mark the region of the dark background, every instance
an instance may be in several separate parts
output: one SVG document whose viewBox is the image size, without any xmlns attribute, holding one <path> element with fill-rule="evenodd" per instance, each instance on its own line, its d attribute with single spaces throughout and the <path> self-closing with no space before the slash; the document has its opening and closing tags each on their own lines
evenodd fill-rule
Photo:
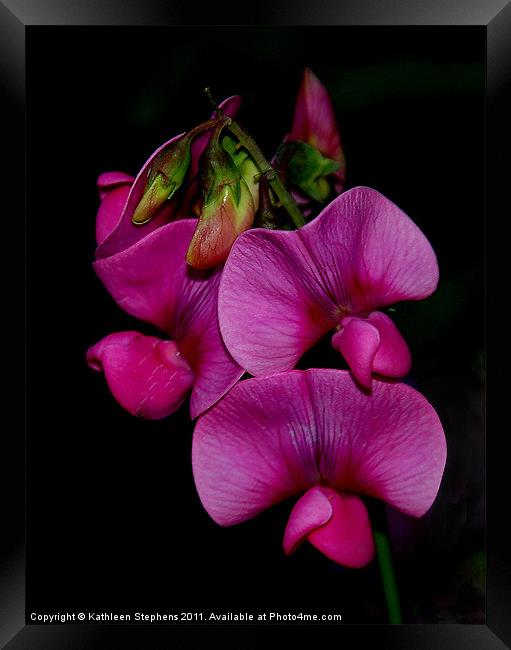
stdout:
<svg viewBox="0 0 511 650">
<path fill-rule="evenodd" d="M 291 503 L 276 506 L 250 522 L 228 529 L 219 528 L 204 511 L 195 492 L 189 459 L 192 429 L 186 406 L 177 414 L 159 422 L 139 421 L 123 411 L 112 398 L 102 377 L 86 368 L 86 348 L 110 332 L 125 329 L 149 330 L 117 308 L 93 272 L 94 225 L 98 202 L 95 179 L 104 170 L 119 169 L 134 173 L 161 142 L 203 120 L 211 112 L 200 89 L 209 84 L 219 99 L 237 92 L 245 97 L 240 119 L 269 156 L 288 129 L 304 65 L 310 65 L 332 94 L 347 160 L 347 187 L 369 185 L 384 193 L 414 219 L 430 239 L 439 259 L 441 279 L 438 291 L 425 302 L 398 305 L 393 317 L 412 348 L 414 364 L 409 381 L 430 399 L 443 421 L 448 443 L 448 464 L 437 502 L 421 522 L 391 513 L 390 519 L 405 622 L 484 622 L 484 444 L 482 426 L 484 143 L 484 28 L 159 28 L 28 28 L 27 42 L 28 132 L 28 253 L 27 611 L 187 611 L 200 609 L 341 612 L 345 622 L 386 622 L 386 612 L 376 562 L 362 570 L 343 570 L 306 544 L 288 559 L 280 546 Z M 303 365 L 343 365 L 327 341 L 305 357 Z"/>
</svg>

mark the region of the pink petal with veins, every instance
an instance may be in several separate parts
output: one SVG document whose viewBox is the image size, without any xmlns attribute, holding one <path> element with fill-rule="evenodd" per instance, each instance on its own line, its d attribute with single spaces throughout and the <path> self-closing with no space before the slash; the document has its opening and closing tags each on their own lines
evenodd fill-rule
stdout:
<svg viewBox="0 0 511 650">
<path fill-rule="evenodd" d="M 358 187 L 343 193 L 328 205 L 318 217 L 297 231 L 274 231 L 255 229 L 241 234 L 234 244 L 224 269 L 219 294 L 219 317 L 222 336 L 231 354 L 244 369 L 256 376 L 292 369 L 304 352 L 348 316 L 364 317 L 377 309 L 402 300 L 417 300 L 427 297 L 435 290 L 438 280 L 438 265 L 431 245 L 418 227 L 393 203 L 372 188 Z M 379 332 L 382 327 L 393 342 L 384 348 L 388 351 L 398 343 L 388 328 L 377 319 L 374 323 Z M 389 366 L 382 353 L 379 367 L 382 372 Z"/>
<path fill-rule="evenodd" d="M 247 520 L 274 504 L 320 485 L 337 491 L 375 497 L 412 516 L 422 516 L 429 509 L 437 494 L 446 461 L 446 441 L 441 424 L 435 411 L 423 396 L 406 385 L 374 381 L 372 393 L 368 395 L 357 386 L 347 371 L 320 369 L 294 371 L 240 382 L 213 408 L 199 419 L 194 433 L 192 449 L 193 472 L 199 496 L 206 510 L 217 523 L 227 526 Z M 305 529 L 297 525 L 291 538 L 296 539 Z M 354 505 L 359 517 L 361 509 Z"/>
</svg>

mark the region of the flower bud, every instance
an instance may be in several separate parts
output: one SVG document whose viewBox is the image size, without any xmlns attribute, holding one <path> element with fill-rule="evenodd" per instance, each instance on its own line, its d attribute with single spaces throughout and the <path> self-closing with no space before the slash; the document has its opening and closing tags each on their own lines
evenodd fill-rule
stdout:
<svg viewBox="0 0 511 650">
<path fill-rule="evenodd" d="M 253 195 L 241 171 L 236 165 L 231 155 L 219 144 L 218 133 L 213 135 L 207 148 L 201 158 L 201 180 L 203 191 L 203 204 L 198 223 L 187 253 L 187 261 L 192 267 L 202 269 L 214 267 L 225 261 L 232 245 L 239 234 L 251 227 L 256 209 Z M 248 164 L 245 173 L 251 168 Z"/>
<path fill-rule="evenodd" d="M 181 186 L 188 170 L 191 158 L 191 137 L 187 135 L 182 138 L 173 142 L 156 156 L 149 171 L 144 193 L 133 214 L 132 221 L 135 225 L 145 224 L 155 216 L 166 201 L 170 199 Z"/>
</svg>

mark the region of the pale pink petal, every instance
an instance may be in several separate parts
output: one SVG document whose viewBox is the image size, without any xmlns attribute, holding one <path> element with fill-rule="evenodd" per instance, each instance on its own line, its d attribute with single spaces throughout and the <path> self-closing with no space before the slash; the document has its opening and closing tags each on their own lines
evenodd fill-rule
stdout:
<svg viewBox="0 0 511 650">
<path fill-rule="evenodd" d="M 366 388 L 370 389 L 371 385 L 374 360 L 380 343 L 380 337 L 378 329 L 366 320 L 352 317 L 348 317 L 342 320 L 343 329 L 332 336 L 332 345 L 343 355 L 355 377 L 360 384 Z"/>
<path fill-rule="evenodd" d="M 296 102 L 292 128 L 286 139 L 303 141 L 313 146 L 326 156 L 338 162 L 342 165 L 334 175 L 337 181 L 336 188 L 337 193 L 341 193 L 345 178 L 344 155 L 342 149 L 338 127 L 330 96 L 326 88 L 310 69 L 306 69 Z"/>
<path fill-rule="evenodd" d="M 174 342 L 140 334 L 132 331 L 111 334 L 89 349 L 87 353 L 87 361 L 92 368 L 104 371 L 107 382 L 115 398 L 127 411 L 136 416 L 151 419 L 158 419 L 168 416 L 179 408 L 183 402 L 194 381 L 193 372 Z"/>
<path fill-rule="evenodd" d="M 220 326 L 226 345 L 238 363 L 252 374 L 261 375 L 291 368 L 308 348 L 348 315 L 367 314 L 377 309 L 402 300 L 417 300 L 427 297 L 435 290 L 438 280 L 438 268 L 435 254 L 423 233 L 400 209 L 378 192 L 369 188 L 359 187 L 343 193 L 328 205 L 317 218 L 299 230 L 291 232 L 256 229 L 243 234 L 236 241 L 227 260 L 220 288 L 219 309 Z"/>
<path fill-rule="evenodd" d="M 295 371 L 240 382 L 212 409 L 200 418 L 194 433 L 192 452 L 193 472 L 199 496 L 206 510 L 217 523 L 227 526 L 249 519 L 271 505 L 321 484 L 343 492 L 364 494 L 379 498 L 407 514 L 420 517 L 428 510 L 436 496 L 446 461 L 446 446 L 442 426 L 434 410 L 424 397 L 406 385 L 374 381 L 370 396 L 359 389 L 347 371 L 314 369 L 306 371 Z"/>
<path fill-rule="evenodd" d="M 380 336 L 380 344 L 376 353 L 373 364 L 373 371 L 382 375 L 389 377 L 403 377 L 410 371 L 411 365 L 411 357 L 409 349 L 404 339 L 390 317 L 383 313 L 376 311 L 369 315 L 368 321 L 377 328 Z"/>
<path fill-rule="evenodd" d="M 305 538 L 331 560 L 351 568 L 360 568 L 366 565 L 373 559 L 375 552 L 374 540 L 366 506 L 357 495 L 341 494 L 329 487 L 317 486 L 302 496 L 293 509 L 284 535 L 284 549 L 289 555 Z"/>
<path fill-rule="evenodd" d="M 216 402 L 244 373 L 229 354 L 220 335 L 217 313 L 218 286 L 221 270 L 203 272 L 192 269 L 185 263 L 185 257 L 196 223 L 192 218 L 166 224 L 129 248 L 113 256 L 95 261 L 94 267 L 98 275 L 116 302 L 131 315 L 157 326 L 178 343 L 181 351 L 193 369 L 196 378 L 193 389 L 191 403 L 192 418 Z"/>
</svg>

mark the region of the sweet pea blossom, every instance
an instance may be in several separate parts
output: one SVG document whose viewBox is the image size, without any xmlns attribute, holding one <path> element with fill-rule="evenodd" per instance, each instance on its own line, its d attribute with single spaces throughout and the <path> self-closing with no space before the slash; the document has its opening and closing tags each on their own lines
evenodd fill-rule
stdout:
<svg viewBox="0 0 511 650">
<path fill-rule="evenodd" d="M 304 72 L 296 102 L 291 130 L 284 139 L 284 143 L 300 142 L 312 147 L 328 160 L 337 164 L 337 168 L 325 174 L 319 173 L 310 186 L 309 192 L 314 188 L 314 195 L 317 200 L 325 200 L 332 190 L 337 194 L 341 193 L 345 184 L 345 158 L 341 143 L 340 135 L 330 96 L 326 88 L 310 69 L 306 68 Z M 310 212 L 311 204 L 310 197 L 295 189 L 293 196 L 306 215 Z M 331 186 L 327 178 L 332 180 Z"/>
<path fill-rule="evenodd" d="M 219 315 L 221 332 L 228 349 L 237 362 L 252 375 L 259 376 L 292 369 L 303 354 L 328 332 L 333 331 L 332 344 L 344 357 L 356 379 L 366 388 L 371 388 L 372 373 L 398 378 L 409 373 L 411 361 L 407 344 L 388 315 L 378 310 L 399 301 L 424 299 L 435 290 L 438 280 L 438 265 L 432 247 L 420 229 L 394 204 L 374 189 L 359 187 L 343 193 L 328 205 L 313 221 L 296 231 L 283 231 L 255 229 L 242 234 L 235 242 L 225 266 L 219 293 Z"/>
<path fill-rule="evenodd" d="M 368 395 L 357 386 L 347 371 L 327 369 L 313 369 L 305 371 L 296 370 L 263 378 L 250 379 L 239 383 L 212 409 L 198 420 L 193 436 L 192 451 L 193 474 L 201 502 L 214 521 L 225 527 L 246 521 L 273 505 L 297 495 L 302 495 L 293 507 L 285 530 L 283 546 L 288 555 L 306 540 L 335 562 L 348 567 L 363 567 L 372 560 L 375 550 L 370 520 L 362 495 L 378 498 L 414 518 L 423 516 L 435 500 L 446 463 L 446 442 L 441 423 L 434 409 L 420 393 L 403 384 L 375 381 L 372 393 Z"/>
<path fill-rule="evenodd" d="M 87 351 L 87 360 L 92 369 L 103 370 L 113 395 L 124 408 L 134 415 L 154 419 L 165 417 L 178 409 L 191 389 L 190 415 L 194 418 L 211 406 L 237 382 L 243 372 L 227 351 L 220 335 L 217 314 L 217 299 L 221 268 L 206 272 L 196 271 L 186 264 L 185 258 L 196 224 L 196 219 L 182 219 L 161 226 L 127 248 L 111 256 L 98 259 L 94 264 L 95 271 L 119 306 L 133 316 L 155 326 L 165 334 L 161 337 L 144 335 L 134 331 L 118 332 L 107 336 Z"/>
<path fill-rule="evenodd" d="M 136 225 L 131 221 L 147 190 L 146 186 L 154 165 L 166 150 L 178 144 L 187 137 L 186 132 L 175 136 L 156 149 L 145 163 L 135 179 L 122 172 L 108 172 L 99 176 L 98 183 L 102 200 L 97 220 L 98 246 L 96 253 L 97 259 L 111 256 L 131 246 L 172 219 L 191 217 L 190 207 L 195 201 L 198 190 L 197 179 L 199 160 L 209 141 L 212 134 L 208 131 L 196 136 L 191 145 L 190 166 L 187 185 L 184 190 L 184 199 L 180 202 L 173 200 L 164 201 L 161 205 L 157 204 L 155 214 L 147 221 Z M 238 95 L 225 100 L 220 105 L 223 111 L 232 118 L 237 112 L 242 101 Z M 103 204 L 113 202 L 109 197 L 115 188 L 119 190 L 116 197 L 117 209 L 105 209 Z"/>
</svg>

